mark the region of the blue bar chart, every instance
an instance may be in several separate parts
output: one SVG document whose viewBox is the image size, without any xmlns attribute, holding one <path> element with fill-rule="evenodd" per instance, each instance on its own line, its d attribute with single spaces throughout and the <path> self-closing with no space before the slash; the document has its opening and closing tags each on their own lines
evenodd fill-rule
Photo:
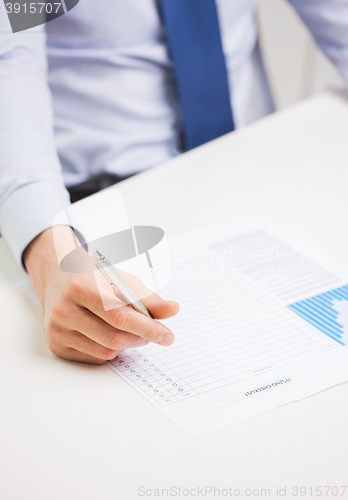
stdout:
<svg viewBox="0 0 348 500">
<path fill-rule="evenodd" d="M 343 346 L 347 346 L 348 342 L 348 285 L 346 285 L 293 304 L 288 306 L 292 311 L 304 319 L 323 332 L 323 333 Z"/>
</svg>

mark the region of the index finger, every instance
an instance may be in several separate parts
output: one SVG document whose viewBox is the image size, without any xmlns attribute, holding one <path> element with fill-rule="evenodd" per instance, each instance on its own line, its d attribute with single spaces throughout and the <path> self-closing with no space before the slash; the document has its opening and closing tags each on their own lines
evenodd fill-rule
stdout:
<svg viewBox="0 0 348 500">
<path fill-rule="evenodd" d="M 174 336 L 170 329 L 161 323 L 144 315 L 136 311 L 127 305 L 121 307 L 110 311 L 105 312 L 105 316 L 103 319 L 115 328 L 134 334 L 150 342 L 153 342 L 165 346 L 170 346 L 174 341 Z"/>
<path fill-rule="evenodd" d="M 170 329 L 157 321 L 146 316 L 136 311 L 122 301 L 118 296 L 114 294 L 113 290 L 101 274 L 98 272 L 94 274 L 98 287 L 93 286 L 93 292 L 92 294 L 90 288 L 84 296 L 82 305 L 101 318 L 115 328 L 138 336 L 150 342 L 153 342 L 165 346 L 171 345 L 174 341 L 174 336 Z M 178 309 L 178 305 L 169 301 L 165 301 L 145 287 L 139 279 L 135 277 L 122 272 L 124 277 L 137 294 L 144 302 L 154 316 L 166 317 L 176 313 Z M 106 310 L 105 306 L 105 298 L 111 295 L 113 298 L 112 302 L 112 307 Z M 157 301 L 157 307 L 153 306 Z"/>
<path fill-rule="evenodd" d="M 154 318 L 161 319 L 167 318 L 173 316 L 177 314 L 179 310 L 179 305 L 176 301 L 165 300 L 162 298 L 155 292 L 147 288 L 141 280 L 137 277 L 133 275 L 127 273 L 118 269 L 118 271 L 131 287 L 137 295 L 143 304 L 149 311 Z"/>
</svg>

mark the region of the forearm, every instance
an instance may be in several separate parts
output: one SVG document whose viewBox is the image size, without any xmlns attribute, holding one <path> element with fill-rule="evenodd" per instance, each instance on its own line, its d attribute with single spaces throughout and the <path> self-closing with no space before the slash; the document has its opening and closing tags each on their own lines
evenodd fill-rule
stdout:
<svg viewBox="0 0 348 500">
<path fill-rule="evenodd" d="M 0 48 L 0 79 L 1 83 L 0 102 L 0 220 L 1 230 L 18 262 L 20 262 L 24 248 L 42 231 L 51 227 L 54 217 L 69 204 L 69 197 L 62 178 L 60 165 L 55 148 L 53 131 L 51 98 L 47 82 L 45 35 L 43 27 L 35 28 L 35 36 L 32 32 L 14 34 L 10 32 L 10 26 L 3 3 L 0 7 L 0 31 L 2 32 Z"/>
</svg>

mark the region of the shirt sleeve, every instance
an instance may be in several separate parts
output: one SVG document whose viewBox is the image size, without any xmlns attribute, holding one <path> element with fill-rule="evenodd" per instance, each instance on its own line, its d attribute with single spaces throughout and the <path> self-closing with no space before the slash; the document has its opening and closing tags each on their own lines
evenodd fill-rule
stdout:
<svg viewBox="0 0 348 500">
<path fill-rule="evenodd" d="M 316 41 L 323 51 L 331 60 L 336 66 L 348 84 L 348 0 L 288 0 L 297 11 L 312 33 Z"/>
<path fill-rule="evenodd" d="M 70 204 L 69 194 L 64 185 L 61 169 L 54 142 L 51 98 L 47 80 L 46 36 L 44 25 L 18 33 L 12 33 L 4 4 L 0 1 L 0 80 L 1 84 L 0 101 L 0 229 L 17 261 L 22 265 L 22 254 L 28 244 L 41 232 L 51 227 L 54 217 Z"/>
</svg>

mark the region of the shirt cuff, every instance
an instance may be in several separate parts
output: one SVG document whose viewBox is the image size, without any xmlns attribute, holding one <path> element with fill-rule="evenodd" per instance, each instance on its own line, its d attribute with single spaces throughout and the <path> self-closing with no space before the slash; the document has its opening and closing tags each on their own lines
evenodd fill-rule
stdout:
<svg viewBox="0 0 348 500">
<path fill-rule="evenodd" d="M 17 261 L 20 265 L 25 270 L 22 258 L 23 253 L 25 249 L 33 239 L 45 230 L 51 228 L 54 224 L 54 220 L 59 213 L 70 205 L 70 199 L 69 194 L 58 176 L 50 176 L 50 178 L 40 179 L 28 179 L 25 181 L 21 180 L 21 184 L 11 191 L 11 192 L 3 201 L 0 212 L 0 223 L 1 231 Z"/>
</svg>

